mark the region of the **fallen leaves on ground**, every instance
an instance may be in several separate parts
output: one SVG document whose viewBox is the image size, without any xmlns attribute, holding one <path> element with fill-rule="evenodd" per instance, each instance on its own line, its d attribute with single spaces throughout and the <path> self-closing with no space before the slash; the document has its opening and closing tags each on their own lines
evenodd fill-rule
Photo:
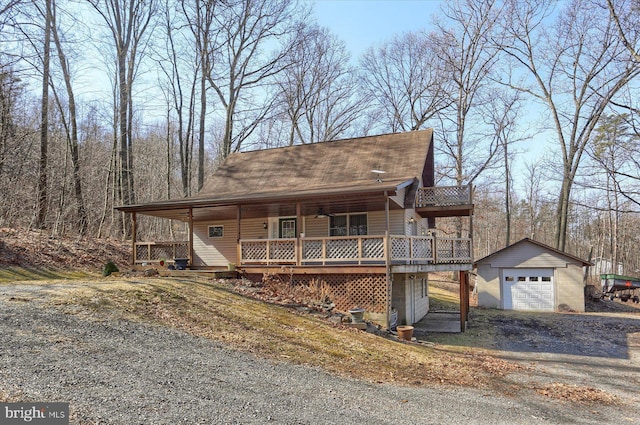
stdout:
<svg viewBox="0 0 640 425">
<path fill-rule="evenodd" d="M 611 405 L 618 404 L 619 400 L 616 396 L 601 390 L 590 387 L 580 386 L 555 382 L 541 386 L 534 387 L 537 393 L 547 397 L 564 401 L 568 401 L 587 404 L 594 403 L 599 403 Z"/>
</svg>

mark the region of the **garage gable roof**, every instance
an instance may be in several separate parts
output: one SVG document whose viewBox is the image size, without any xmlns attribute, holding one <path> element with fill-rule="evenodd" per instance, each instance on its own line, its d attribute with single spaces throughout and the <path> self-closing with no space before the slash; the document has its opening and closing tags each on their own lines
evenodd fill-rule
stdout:
<svg viewBox="0 0 640 425">
<path fill-rule="evenodd" d="M 474 265 L 490 263 L 494 259 L 499 256 L 514 250 L 518 247 L 527 244 L 531 244 L 540 248 L 544 251 L 563 257 L 572 262 L 581 264 L 583 266 L 591 266 L 592 264 L 585 260 L 571 254 L 570 254 L 529 238 L 525 238 L 493 253 L 476 261 Z"/>
</svg>

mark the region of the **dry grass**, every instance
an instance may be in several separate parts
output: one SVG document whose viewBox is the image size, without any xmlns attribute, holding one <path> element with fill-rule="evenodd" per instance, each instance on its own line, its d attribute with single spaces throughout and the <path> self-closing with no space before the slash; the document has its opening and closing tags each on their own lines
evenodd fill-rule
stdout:
<svg viewBox="0 0 640 425">
<path fill-rule="evenodd" d="M 233 293 L 226 285 L 202 280 L 153 278 L 141 280 L 129 279 L 114 279 L 99 283 L 71 286 L 63 292 L 58 292 L 53 302 L 78 314 L 78 306 L 82 307 L 81 314 L 89 314 L 94 318 L 113 314 L 130 319 L 155 322 L 186 331 L 192 334 L 223 342 L 236 349 L 250 352 L 263 357 L 319 367 L 336 374 L 363 379 L 373 382 L 391 382 L 409 385 L 436 383 L 482 387 L 490 385 L 493 379 L 518 368 L 513 364 L 477 353 L 451 351 L 448 347 L 406 343 L 333 324 L 317 316 L 299 313 L 295 310 L 277 306 Z"/>
<path fill-rule="evenodd" d="M 561 383 L 552 383 L 541 386 L 535 388 L 537 393 L 547 397 L 570 402 L 586 404 L 599 403 L 611 405 L 619 404 L 619 400 L 616 396 L 601 390 L 589 387 L 572 385 Z"/>
<path fill-rule="evenodd" d="M 336 374 L 374 382 L 416 386 L 428 384 L 480 387 L 511 394 L 528 389 L 550 398 L 580 403 L 595 402 L 613 405 L 615 398 L 609 400 L 606 393 L 590 388 L 558 383 L 543 386 L 514 385 L 508 375 L 514 373 L 527 373 L 530 368 L 502 359 L 490 348 L 494 337 L 492 327 L 486 326 L 495 312 L 486 311 L 476 317 L 480 325 L 463 334 L 450 334 L 430 339 L 429 343 L 407 343 L 330 323 L 323 316 L 305 313 L 234 293 L 230 284 L 191 278 L 96 277 L 89 280 L 63 281 L 32 281 L 36 291 L 25 290 L 16 295 L 28 302 L 30 297 L 44 299 L 71 314 L 83 315 L 92 320 L 118 318 L 160 324 L 223 343 L 232 348 L 275 360 L 319 367 Z M 444 305 L 457 295 L 442 289 L 431 291 L 431 299 Z M 1 398 L 11 399 L 10 394 L 0 394 Z M 310 288 L 317 290 L 313 298 L 322 292 L 321 288 Z M 27 288 L 29 282 L 21 282 Z"/>
</svg>

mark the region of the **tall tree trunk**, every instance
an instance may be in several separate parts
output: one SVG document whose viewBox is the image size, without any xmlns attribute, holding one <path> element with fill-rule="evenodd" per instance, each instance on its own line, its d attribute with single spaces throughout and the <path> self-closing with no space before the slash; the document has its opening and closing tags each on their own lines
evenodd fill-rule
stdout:
<svg viewBox="0 0 640 425">
<path fill-rule="evenodd" d="M 70 124 L 70 131 L 67 138 L 70 150 L 73 170 L 72 176 L 76 201 L 77 229 L 81 235 L 85 234 L 88 226 L 88 220 L 83 198 L 80 171 L 79 150 L 77 120 L 75 98 L 71 82 L 71 76 L 66 57 L 62 48 L 62 44 L 57 29 L 55 14 L 55 0 L 53 3 L 52 24 L 52 33 L 56 47 L 63 75 L 68 98 L 68 109 Z"/>
<path fill-rule="evenodd" d="M 46 228 L 46 224 L 48 197 L 47 166 L 48 160 L 48 119 L 50 56 L 51 15 L 51 5 L 50 0 L 45 0 L 45 29 L 43 54 L 42 87 L 41 116 L 39 173 L 37 194 L 38 198 L 36 221 L 36 227 L 40 229 Z"/>
<path fill-rule="evenodd" d="M 205 151 L 204 147 L 205 129 L 205 118 L 207 106 L 206 103 L 206 72 L 205 74 L 206 48 L 205 51 L 201 54 L 202 72 L 200 83 L 200 107 L 199 126 L 198 149 L 198 184 L 197 188 L 199 192 L 202 188 L 204 183 L 204 159 Z M 205 43 L 205 47 L 209 45 Z"/>
<path fill-rule="evenodd" d="M 511 185 L 511 180 L 508 153 L 508 144 L 505 139 L 504 146 L 504 154 L 505 176 L 505 205 L 506 225 L 505 246 L 509 246 L 511 238 L 511 199 L 510 195 Z"/>
</svg>

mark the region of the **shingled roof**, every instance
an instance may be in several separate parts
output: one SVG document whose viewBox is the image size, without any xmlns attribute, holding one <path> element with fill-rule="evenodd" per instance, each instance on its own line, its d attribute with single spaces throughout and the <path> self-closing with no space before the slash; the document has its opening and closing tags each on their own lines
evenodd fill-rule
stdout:
<svg viewBox="0 0 640 425">
<path fill-rule="evenodd" d="M 399 184 L 422 176 L 428 150 L 432 137 L 432 129 L 427 130 L 365 137 L 231 154 L 207 182 L 195 198 L 200 198 L 248 195 L 286 193 L 294 191 L 316 191 L 343 186 L 359 186 L 375 184 L 376 175 L 371 170 L 382 170 L 386 172 L 381 176 L 386 183 L 396 182 Z"/>
<path fill-rule="evenodd" d="M 249 201 L 297 196 L 318 196 L 328 194 L 393 189 L 405 186 L 421 178 L 424 170 L 433 133 L 431 129 L 419 131 L 371 136 L 318 143 L 236 153 L 232 153 L 207 181 L 201 191 L 195 196 L 178 200 L 151 203 L 142 205 L 118 207 L 122 210 L 133 210 L 145 207 L 174 207 L 179 205 Z M 382 183 L 377 182 L 373 170 L 383 170 Z"/>
</svg>

